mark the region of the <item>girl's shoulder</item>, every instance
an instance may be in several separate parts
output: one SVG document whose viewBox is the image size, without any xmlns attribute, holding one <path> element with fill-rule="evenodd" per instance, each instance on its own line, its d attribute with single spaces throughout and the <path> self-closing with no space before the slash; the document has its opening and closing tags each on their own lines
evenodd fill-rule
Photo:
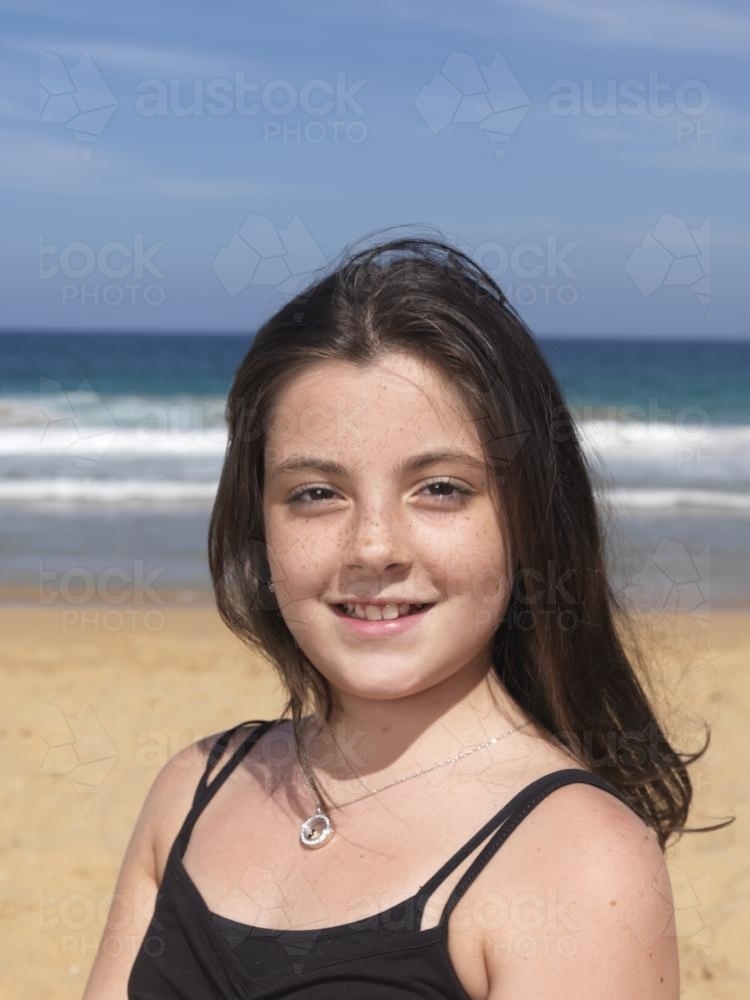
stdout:
<svg viewBox="0 0 750 1000">
<path fill-rule="evenodd" d="M 507 841 L 506 852 L 520 850 L 525 845 L 533 847 L 526 854 L 531 870 L 539 861 L 536 847 L 544 845 L 543 853 L 547 863 L 570 872 L 575 856 L 583 862 L 619 849 L 632 849 L 636 855 L 648 854 L 653 863 L 658 863 L 662 853 L 656 832 L 647 825 L 609 781 L 605 787 L 575 778 L 554 787 L 535 802 L 524 822 L 527 831 L 524 837 Z M 519 790 L 560 771 L 574 771 L 586 776 L 597 777 L 596 771 L 580 762 L 565 748 L 549 742 L 537 742 L 534 753 L 529 756 L 525 775 Z"/>
<path fill-rule="evenodd" d="M 501 934 L 492 929 L 483 935 L 483 947 L 490 982 L 504 982 L 510 992 L 524 992 L 530 985 L 526 966 L 530 948 L 553 950 L 554 960 L 548 963 L 549 980 L 536 978 L 533 982 L 542 994 L 556 985 L 565 996 L 580 985 L 581 968 L 598 967 L 606 954 L 603 982 L 611 993 L 630 977 L 642 987 L 639 996 L 656 996 L 647 991 L 655 973 L 669 983 L 674 981 L 674 914 L 668 868 L 656 834 L 628 805 L 606 790 L 583 782 L 571 782 L 545 797 L 524 820 L 524 836 L 509 838 L 484 875 L 483 891 L 500 894 L 504 900 L 538 900 L 542 917 L 531 933 L 527 923 L 508 921 Z M 575 962 L 563 958 L 575 954 Z"/>
<path fill-rule="evenodd" d="M 162 767 L 153 782 L 143 806 L 143 810 L 153 831 L 153 843 L 157 881 L 160 885 L 172 845 L 192 807 L 198 786 L 204 778 L 209 785 L 229 762 L 247 738 L 252 726 L 242 725 L 213 732 L 187 745 L 175 753 Z"/>
</svg>

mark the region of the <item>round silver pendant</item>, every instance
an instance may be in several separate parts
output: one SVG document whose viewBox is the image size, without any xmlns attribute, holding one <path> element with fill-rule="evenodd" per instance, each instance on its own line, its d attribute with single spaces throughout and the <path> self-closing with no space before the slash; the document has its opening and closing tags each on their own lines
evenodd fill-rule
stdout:
<svg viewBox="0 0 750 1000">
<path fill-rule="evenodd" d="M 323 846 L 331 837 L 335 831 L 330 818 L 317 807 L 315 814 L 311 816 L 301 824 L 300 833 L 300 841 L 304 847 L 312 849 Z"/>
</svg>

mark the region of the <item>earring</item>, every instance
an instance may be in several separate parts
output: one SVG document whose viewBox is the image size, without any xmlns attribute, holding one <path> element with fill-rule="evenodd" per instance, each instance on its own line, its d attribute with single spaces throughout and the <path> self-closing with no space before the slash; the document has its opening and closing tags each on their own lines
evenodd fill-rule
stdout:
<svg viewBox="0 0 750 1000">
<path fill-rule="evenodd" d="M 273 581 L 269 581 L 268 585 L 268 589 L 272 594 L 274 591 L 274 585 Z"/>
</svg>

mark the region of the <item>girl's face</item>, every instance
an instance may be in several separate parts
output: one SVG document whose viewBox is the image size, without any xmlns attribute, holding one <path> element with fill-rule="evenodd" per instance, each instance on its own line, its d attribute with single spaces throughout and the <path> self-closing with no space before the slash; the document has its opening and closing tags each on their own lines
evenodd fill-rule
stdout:
<svg viewBox="0 0 750 1000">
<path fill-rule="evenodd" d="M 505 543 L 491 491 L 491 481 L 473 421 L 449 382 L 407 354 L 391 354 L 363 368 L 340 362 L 325 362 L 292 380 L 279 395 L 268 422 L 265 456 L 264 509 L 268 561 L 282 615 L 299 648 L 338 692 L 360 699 L 388 700 L 418 694 L 465 671 L 480 678 L 490 666 L 489 643 L 505 611 L 508 595 Z M 349 598 L 364 606 L 369 600 L 432 604 L 432 608 L 408 621 L 361 624 L 344 616 L 336 604 Z M 451 457 L 427 456 L 441 450 L 458 453 Z"/>
</svg>

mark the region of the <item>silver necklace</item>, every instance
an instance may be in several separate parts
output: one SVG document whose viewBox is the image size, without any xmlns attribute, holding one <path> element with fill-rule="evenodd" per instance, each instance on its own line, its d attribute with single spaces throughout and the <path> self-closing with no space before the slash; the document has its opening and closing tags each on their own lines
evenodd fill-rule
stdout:
<svg viewBox="0 0 750 1000">
<path fill-rule="evenodd" d="M 528 721 L 496 737 L 413 774 L 396 779 L 381 787 L 339 804 L 332 804 L 331 810 L 341 809 L 385 790 L 396 785 L 459 760 L 493 744 L 530 724 L 533 720 Z M 317 802 L 315 812 L 302 823 L 300 829 L 300 842 L 305 848 L 312 849 L 319 848 L 328 842 L 334 834 L 334 827 L 330 817 L 324 810 L 321 803 Z M 315 791 L 304 769 L 299 767 L 315 799 Z"/>
</svg>

